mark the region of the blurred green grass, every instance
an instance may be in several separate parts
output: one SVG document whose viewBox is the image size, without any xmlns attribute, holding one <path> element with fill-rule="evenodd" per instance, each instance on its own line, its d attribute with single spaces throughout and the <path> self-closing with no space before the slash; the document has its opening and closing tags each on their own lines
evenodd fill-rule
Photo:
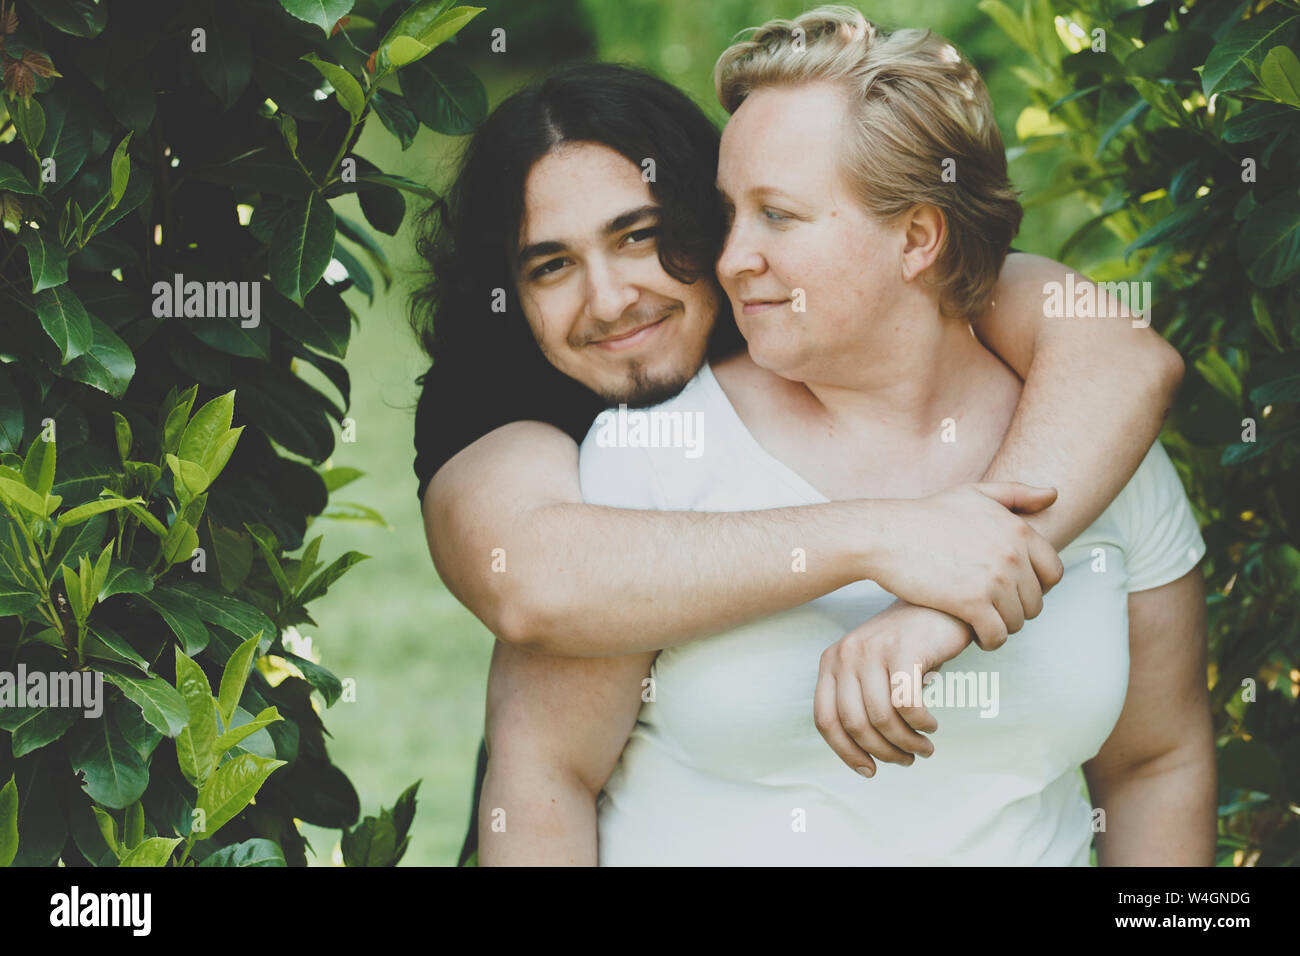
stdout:
<svg viewBox="0 0 1300 956">
<path fill-rule="evenodd" d="M 344 296 L 359 318 L 345 361 L 352 380 L 350 416 L 355 422 L 355 443 L 337 443 L 331 465 L 357 467 L 367 475 L 335 493 L 335 501 L 357 501 L 380 512 L 392 529 L 324 518 L 315 520 L 309 534 L 323 533 L 322 559 L 353 549 L 373 556 L 353 569 L 310 609 L 320 627 L 300 626 L 300 634 L 311 637 L 324 665 L 340 677 L 356 681 L 356 702 L 340 701 L 323 713 L 332 760 L 350 777 L 359 794 L 363 815 L 376 815 L 416 779 L 422 779 L 405 865 L 454 865 L 468 820 L 492 635 L 449 594 L 438 579 L 427 550 L 412 467 L 416 377 L 429 366 L 406 323 L 407 296 L 417 281 L 413 221 L 425 201 L 407 194 L 407 216 L 395 238 L 372 231 L 393 265 L 394 282 L 386 292 L 378 275 L 373 306 L 355 287 Z M 407 152 L 376 122 L 367 126 L 355 152 L 387 170 L 422 182 L 441 183 L 456 143 L 424 130 Z M 312 865 L 333 865 L 340 832 L 304 824 L 302 830 L 316 852 Z M 365 223 L 354 195 L 332 202 L 337 213 Z M 323 377 L 300 362 L 300 375 L 321 386 Z"/>
</svg>

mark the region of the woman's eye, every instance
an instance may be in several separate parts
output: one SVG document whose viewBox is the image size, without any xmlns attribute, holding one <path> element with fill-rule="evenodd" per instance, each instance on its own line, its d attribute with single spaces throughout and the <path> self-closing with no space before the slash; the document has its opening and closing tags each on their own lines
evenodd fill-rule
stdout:
<svg viewBox="0 0 1300 956">
<path fill-rule="evenodd" d="M 774 210 L 770 208 L 765 207 L 763 211 L 764 216 L 770 221 L 775 222 L 780 222 L 787 221 L 790 217 Z"/>
</svg>

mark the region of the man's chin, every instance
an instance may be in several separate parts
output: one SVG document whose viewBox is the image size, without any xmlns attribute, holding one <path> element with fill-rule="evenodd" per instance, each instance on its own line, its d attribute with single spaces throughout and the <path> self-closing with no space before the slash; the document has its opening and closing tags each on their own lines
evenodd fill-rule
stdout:
<svg viewBox="0 0 1300 956">
<path fill-rule="evenodd" d="M 609 406 L 626 405 L 630 408 L 643 408 L 657 405 L 678 395 L 695 375 L 698 369 L 665 377 L 653 379 L 637 376 L 617 390 L 602 390 L 597 393 Z"/>
</svg>

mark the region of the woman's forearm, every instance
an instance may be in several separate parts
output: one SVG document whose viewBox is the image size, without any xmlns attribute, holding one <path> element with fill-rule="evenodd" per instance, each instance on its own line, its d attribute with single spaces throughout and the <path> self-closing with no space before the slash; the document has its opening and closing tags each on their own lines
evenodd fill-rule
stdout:
<svg viewBox="0 0 1300 956">
<path fill-rule="evenodd" d="M 1104 810 L 1096 840 L 1099 866 L 1212 866 L 1216 842 L 1217 791 L 1213 747 L 1192 743 L 1134 768 L 1102 779 L 1090 774 L 1088 780 L 1093 807 Z"/>
</svg>

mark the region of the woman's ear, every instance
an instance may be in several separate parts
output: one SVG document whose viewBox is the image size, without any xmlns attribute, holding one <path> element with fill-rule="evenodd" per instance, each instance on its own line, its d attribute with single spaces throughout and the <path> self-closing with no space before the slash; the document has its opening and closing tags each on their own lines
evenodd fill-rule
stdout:
<svg viewBox="0 0 1300 956">
<path fill-rule="evenodd" d="M 943 212 L 935 205 L 921 203 L 904 214 L 904 240 L 902 250 L 902 276 L 905 281 L 913 281 L 934 263 L 943 247 L 946 231 L 946 222 Z"/>
</svg>

